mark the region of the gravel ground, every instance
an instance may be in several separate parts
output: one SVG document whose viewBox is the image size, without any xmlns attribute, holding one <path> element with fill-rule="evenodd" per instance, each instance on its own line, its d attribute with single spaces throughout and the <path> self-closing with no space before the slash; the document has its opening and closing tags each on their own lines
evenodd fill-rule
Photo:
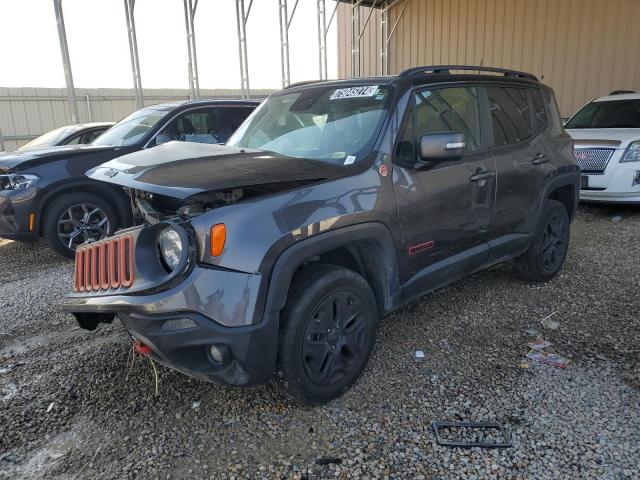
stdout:
<svg viewBox="0 0 640 480">
<path fill-rule="evenodd" d="M 509 265 L 496 266 L 433 294 L 385 319 L 379 327 L 376 347 L 364 376 L 345 396 L 323 407 L 302 408 L 286 401 L 274 386 L 240 390 L 202 383 L 158 366 L 158 396 L 155 392 L 154 367 L 147 358 L 132 359 L 131 344 L 120 325 L 114 323 L 93 333 L 78 329 L 70 316 L 59 311 L 57 302 L 71 286 L 72 265 L 41 245 L 34 247 L 0 241 L 2 280 L 0 287 L 0 478 L 477 478 L 640 478 L 640 356 L 639 352 L 640 208 L 582 206 L 573 226 L 571 248 L 565 268 L 557 278 L 545 285 L 526 284 L 514 278 Z M 512 449 L 461 449 L 438 446 L 430 427 L 431 420 L 498 420 L 512 433 Z M 523 361 L 531 328 L 553 343 L 551 350 L 573 359 L 566 370 Z M 548 316 L 560 326 L 553 331 L 540 324 Z M 415 350 L 424 350 L 425 358 L 415 359 Z"/>
</svg>

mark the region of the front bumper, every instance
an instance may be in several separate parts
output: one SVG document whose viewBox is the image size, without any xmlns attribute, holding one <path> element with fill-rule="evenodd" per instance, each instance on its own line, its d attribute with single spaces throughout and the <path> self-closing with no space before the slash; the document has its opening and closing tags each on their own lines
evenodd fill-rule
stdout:
<svg viewBox="0 0 640 480">
<path fill-rule="evenodd" d="M 90 296 L 75 295 L 67 297 L 62 306 L 63 310 L 73 313 L 82 328 L 92 329 L 102 322 L 108 322 L 117 316 L 134 339 L 150 347 L 152 357 L 170 367 L 196 378 L 236 385 L 261 384 L 270 380 L 275 369 L 278 340 L 278 315 L 266 315 L 254 323 L 254 315 L 261 276 L 219 269 L 204 268 L 198 266 L 178 285 L 168 290 L 150 294 Z M 222 363 L 214 361 L 209 352 L 210 345 L 220 346 L 228 354 Z M 167 326 L 177 321 L 184 322 L 191 324 L 186 328 L 167 330 Z"/>
<path fill-rule="evenodd" d="M 589 188 L 580 190 L 580 201 L 616 203 L 640 203 L 640 162 L 616 163 L 609 164 L 604 174 L 598 175 L 583 174 L 583 176 L 588 176 Z"/>
<path fill-rule="evenodd" d="M 19 190 L 0 191 L 0 237 L 13 240 L 26 241 L 37 241 L 39 237 L 39 230 L 36 223 L 32 231 L 29 230 L 29 213 L 34 212 L 35 200 L 35 189 L 31 188 Z M 36 214 L 36 221 L 39 219 Z"/>
</svg>

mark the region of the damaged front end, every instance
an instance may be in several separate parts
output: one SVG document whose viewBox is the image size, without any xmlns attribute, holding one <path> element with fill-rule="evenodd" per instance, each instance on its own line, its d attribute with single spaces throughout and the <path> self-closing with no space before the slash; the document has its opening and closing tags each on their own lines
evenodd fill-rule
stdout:
<svg viewBox="0 0 640 480">
<path fill-rule="evenodd" d="M 118 318 L 147 355 L 173 368 L 198 378 L 238 385 L 262 383 L 271 379 L 275 366 L 278 336 L 278 318 L 264 312 L 260 306 L 262 275 L 255 269 L 225 266 L 225 234 L 214 236 L 214 227 L 237 221 L 236 208 L 255 199 L 295 190 L 342 174 L 342 168 L 323 167 L 320 163 L 260 152 L 206 145 L 167 144 L 119 158 L 87 172 L 91 178 L 121 185 L 129 193 L 136 225 L 103 240 L 83 245 L 77 249 L 73 292 L 64 300 L 63 309 L 74 314 L 80 326 L 87 329 L 94 329 L 100 324 Z"/>
</svg>

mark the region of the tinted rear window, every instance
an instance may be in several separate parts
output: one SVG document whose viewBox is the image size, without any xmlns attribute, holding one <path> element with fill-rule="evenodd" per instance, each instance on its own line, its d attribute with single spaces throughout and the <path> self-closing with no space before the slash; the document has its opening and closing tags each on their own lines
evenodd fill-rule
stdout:
<svg viewBox="0 0 640 480">
<path fill-rule="evenodd" d="M 566 128 L 571 129 L 610 128 L 640 128 L 640 99 L 634 100 L 620 100 L 593 102 L 589 103 L 576 113 L 567 123 Z"/>
</svg>

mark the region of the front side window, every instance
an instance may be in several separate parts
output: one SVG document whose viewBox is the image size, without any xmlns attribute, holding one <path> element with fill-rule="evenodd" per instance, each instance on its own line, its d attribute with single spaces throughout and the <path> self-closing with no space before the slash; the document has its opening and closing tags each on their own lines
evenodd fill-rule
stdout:
<svg viewBox="0 0 640 480">
<path fill-rule="evenodd" d="M 293 157 L 321 160 L 337 164 L 352 163 L 365 157 L 371 152 L 389 108 L 391 93 L 390 87 L 374 85 L 358 86 L 346 87 L 315 87 L 296 92 L 285 92 L 271 96 L 246 120 L 228 141 L 227 145 L 270 151 Z"/>
<path fill-rule="evenodd" d="M 567 123 L 565 128 L 570 129 L 613 128 L 640 128 L 640 99 L 626 100 L 595 101 L 588 104 L 575 114 Z"/>
<path fill-rule="evenodd" d="M 477 87 L 454 87 L 422 91 L 415 94 L 412 106 L 405 116 L 399 135 L 395 150 L 395 155 L 398 159 L 409 162 L 414 162 L 417 158 L 420 139 L 423 135 L 444 132 L 455 132 L 465 134 L 465 152 L 469 153 L 479 150 L 481 146 L 480 114 Z"/>
<path fill-rule="evenodd" d="M 532 119 L 529 103 L 527 99 L 527 89 L 511 87 L 488 87 L 487 90 L 491 115 L 494 141 L 494 146 L 499 147 L 514 144 L 527 139 L 532 136 L 534 130 L 531 125 Z"/>
<path fill-rule="evenodd" d="M 165 117 L 167 110 L 161 110 L 149 108 L 145 108 L 137 111 L 126 117 L 94 140 L 93 145 L 106 146 L 122 146 L 135 144 L 143 139 L 147 133 Z"/>
</svg>

